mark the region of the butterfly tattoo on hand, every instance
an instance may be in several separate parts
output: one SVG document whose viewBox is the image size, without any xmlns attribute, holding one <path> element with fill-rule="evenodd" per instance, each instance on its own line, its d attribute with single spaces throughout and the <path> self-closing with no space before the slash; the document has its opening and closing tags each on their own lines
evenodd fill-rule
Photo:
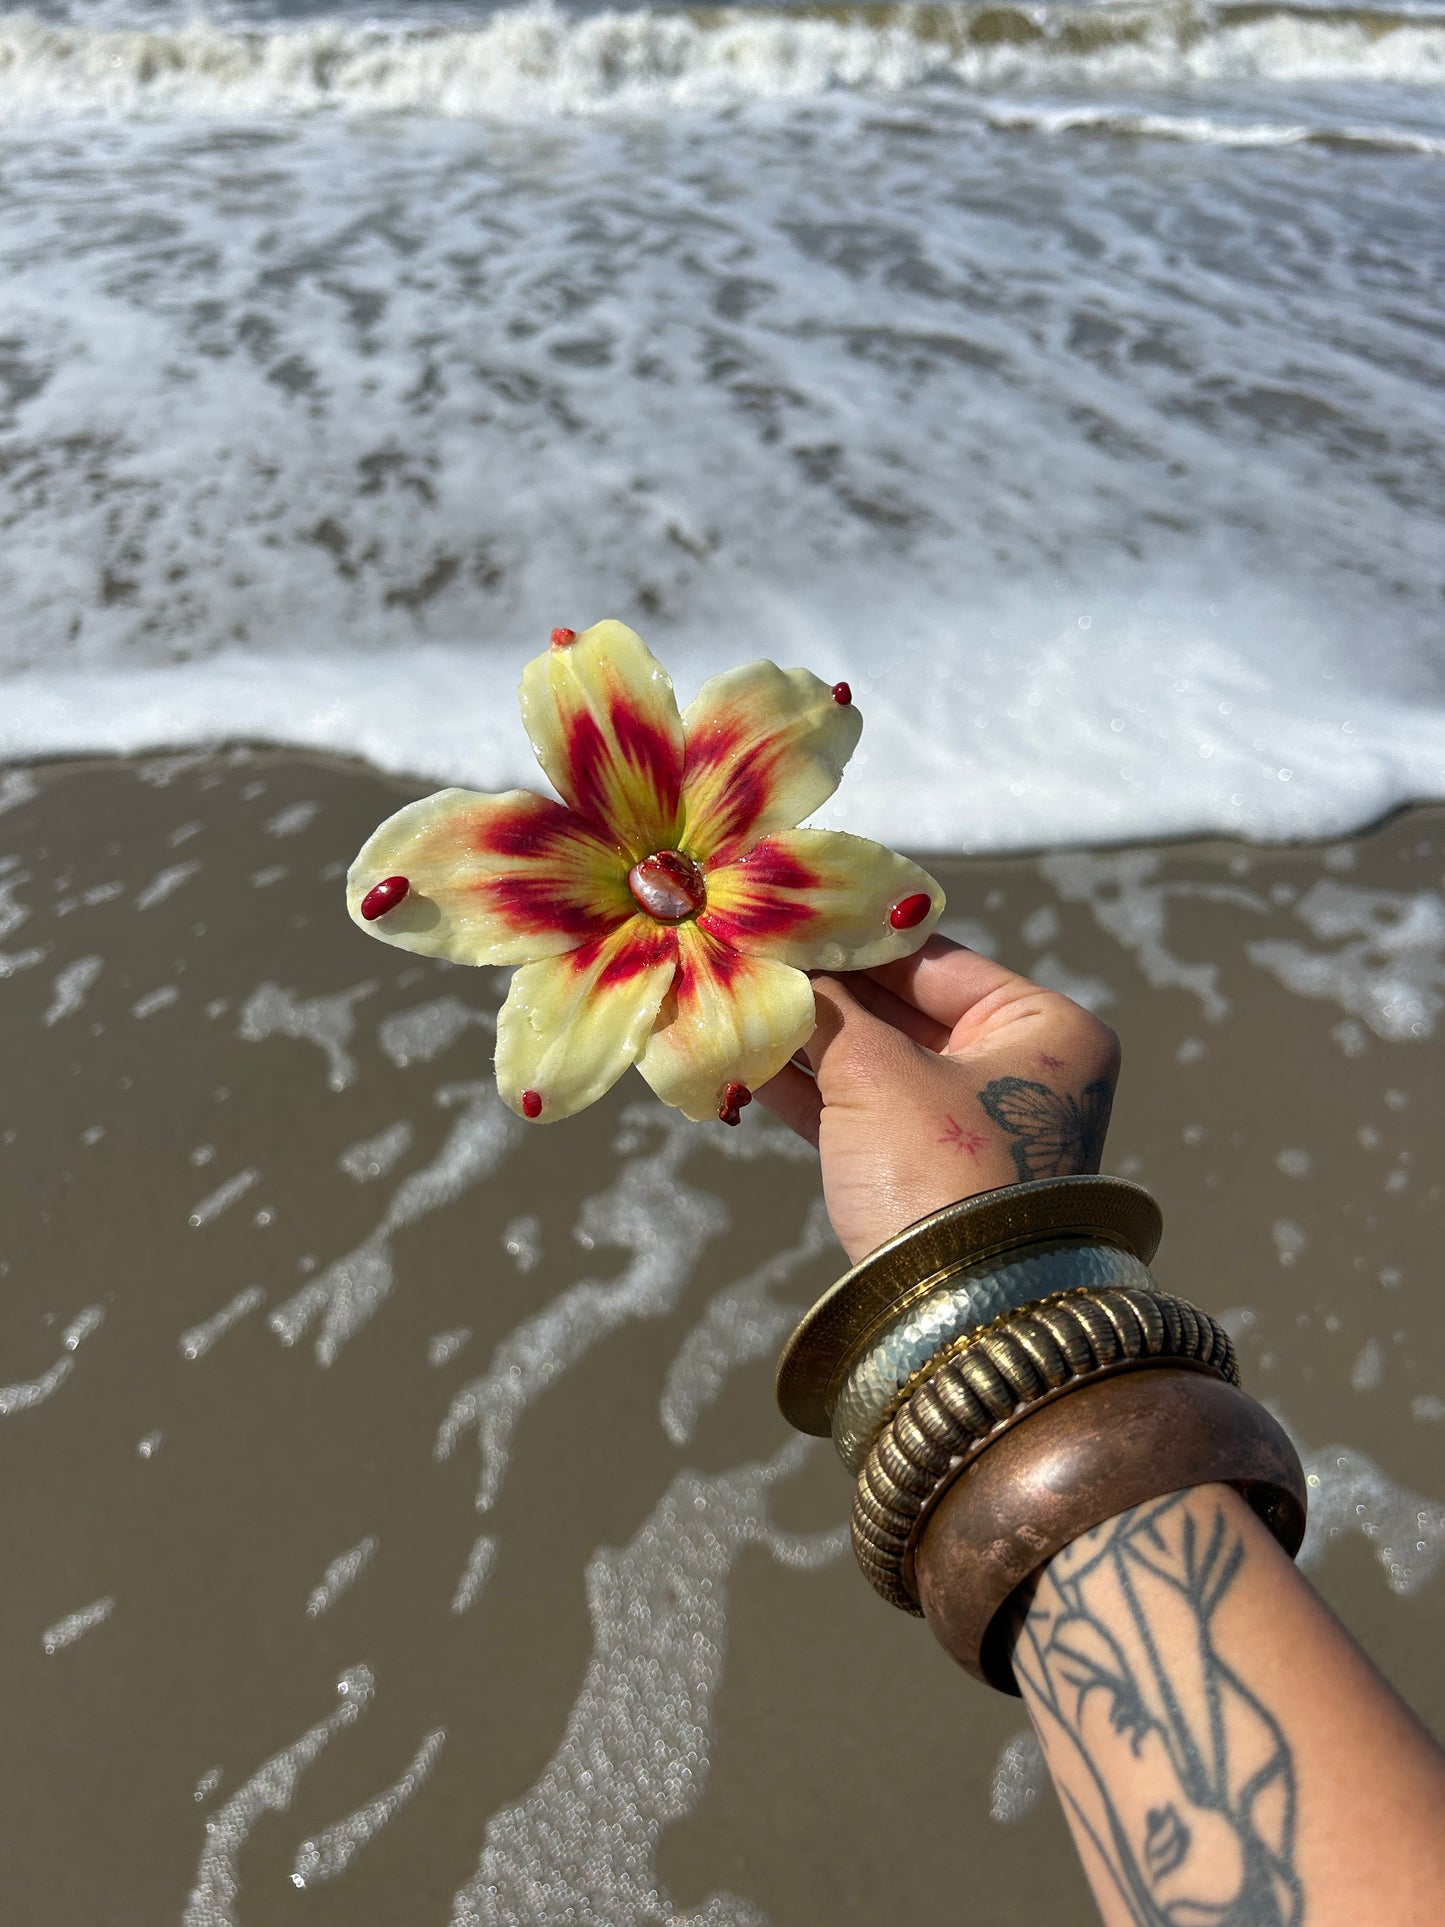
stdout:
<svg viewBox="0 0 1445 1927">
<path fill-rule="evenodd" d="M 995 1124 L 1015 1140 L 1009 1147 L 1020 1182 L 1098 1170 L 1114 1094 L 1108 1080 L 1098 1079 L 1086 1086 L 1078 1098 L 1054 1092 L 1043 1084 L 1013 1076 L 993 1080 L 979 1094 L 979 1102 Z"/>
</svg>

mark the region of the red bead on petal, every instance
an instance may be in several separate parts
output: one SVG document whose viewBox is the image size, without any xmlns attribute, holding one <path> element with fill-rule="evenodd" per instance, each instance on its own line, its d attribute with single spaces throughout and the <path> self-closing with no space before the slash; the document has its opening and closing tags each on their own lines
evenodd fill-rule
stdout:
<svg viewBox="0 0 1445 1927">
<path fill-rule="evenodd" d="M 391 876 L 380 881 L 365 895 L 360 905 L 360 914 L 366 921 L 374 921 L 401 903 L 410 891 L 409 880 L 403 876 Z"/>
<path fill-rule="evenodd" d="M 893 928 L 903 930 L 914 928 L 927 917 L 932 907 L 931 897 L 923 892 L 906 897 L 895 904 L 889 912 L 889 921 Z"/>
<path fill-rule="evenodd" d="M 561 627 L 553 629 L 550 633 L 550 643 L 556 647 L 566 647 L 575 641 L 577 632 L 569 628 Z"/>
<path fill-rule="evenodd" d="M 726 1085 L 718 1113 L 720 1121 L 728 1125 L 737 1126 L 740 1122 L 740 1111 L 752 1101 L 752 1093 L 746 1085 L 738 1082 L 731 1082 Z"/>
<path fill-rule="evenodd" d="M 852 698 L 850 685 L 845 681 L 841 681 L 832 686 L 831 694 L 835 702 L 843 706 L 851 705 Z"/>
<path fill-rule="evenodd" d="M 541 1113 L 543 1106 L 543 1101 L 540 1093 L 531 1089 L 526 1089 L 520 1093 L 521 1107 L 525 1116 L 529 1119 L 536 1119 Z"/>
</svg>

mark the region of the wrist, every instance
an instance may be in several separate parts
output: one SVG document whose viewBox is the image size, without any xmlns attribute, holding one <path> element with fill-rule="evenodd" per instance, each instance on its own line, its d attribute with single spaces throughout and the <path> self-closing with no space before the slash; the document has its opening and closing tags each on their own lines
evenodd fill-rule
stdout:
<svg viewBox="0 0 1445 1927">
<path fill-rule="evenodd" d="M 1004 1188 L 935 1213 L 871 1255 L 819 1301 L 791 1338 L 779 1366 L 778 1395 L 785 1417 L 805 1431 L 828 1434 L 857 1478 L 852 1523 L 854 1553 L 875 1591 L 901 1609 L 928 1618 L 941 1643 L 973 1675 L 1013 1692 L 1009 1633 L 1017 1628 L 1017 1593 L 1069 1546 L 1158 1495 L 1226 1481 L 1241 1489 L 1290 1555 L 1304 1535 L 1305 1487 L 1298 1456 L 1275 1420 L 1241 1391 L 1229 1336 L 1208 1315 L 1158 1289 L 1147 1269 L 1160 1229 L 1157 1207 L 1137 1186 L 1085 1176 Z"/>
</svg>

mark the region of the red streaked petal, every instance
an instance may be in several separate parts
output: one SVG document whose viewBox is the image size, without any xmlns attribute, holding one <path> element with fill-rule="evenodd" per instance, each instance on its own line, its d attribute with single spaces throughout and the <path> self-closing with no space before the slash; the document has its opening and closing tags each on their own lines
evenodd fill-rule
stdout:
<svg viewBox="0 0 1445 1927">
<path fill-rule="evenodd" d="M 745 956 L 708 935 L 695 923 L 678 927 L 679 963 L 674 986 L 637 1066 L 659 1097 L 698 1122 L 716 1118 L 726 1106 L 728 1086 L 741 1085 L 753 1091 L 775 1074 L 814 1031 L 814 1002 L 811 984 L 800 971 L 763 959 Z"/>
<path fill-rule="evenodd" d="M 932 933 L 944 908 L 945 896 L 937 882 L 916 864 L 874 842 L 842 832 L 803 829 L 782 832 L 762 840 L 737 861 L 708 870 L 708 903 L 697 924 L 709 935 L 752 956 L 765 957 L 803 969 L 849 970 L 871 967 L 913 953 Z M 916 921 L 900 929 L 891 922 L 894 907 L 911 899 Z"/>
<path fill-rule="evenodd" d="M 861 732 L 862 721 L 856 706 L 837 702 L 831 686 L 804 669 L 783 670 L 764 660 L 719 675 L 707 682 L 684 714 L 688 758 L 683 786 L 684 848 L 703 863 L 730 861 L 760 837 L 795 825 L 832 795 Z"/>
<path fill-rule="evenodd" d="M 628 850 L 631 861 L 676 843 L 684 756 L 682 728 L 670 680 L 638 636 L 621 623 L 606 620 L 581 633 L 564 648 L 553 648 L 527 665 L 521 683 L 522 718 L 540 764 L 565 801 Z"/>
<path fill-rule="evenodd" d="M 518 970 L 498 1020 L 496 1060 L 497 1086 L 505 1102 L 517 1113 L 546 1124 L 573 1115 L 603 1095 L 643 1050 L 675 975 L 678 951 L 677 931 L 636 915 L 605 936 L 567 954 L 529 964 Z"/>
<path fill-rule="evenodd" d="M 471 964 L 510 964 L 565 952 L 611 931 L 634 913 L 623 854 L 585 821 L 555 801 L 520 790 L 492 796 L 453 788 L 403 807 L 376 830 L 353 863 L 346 886 L 349 912 L 370 934 L 409 950 Z M 378 919 L 365 918 L 363 909 L 379 880 L 399 874 L 408 880 L 406 895 Z"/>
</svg>

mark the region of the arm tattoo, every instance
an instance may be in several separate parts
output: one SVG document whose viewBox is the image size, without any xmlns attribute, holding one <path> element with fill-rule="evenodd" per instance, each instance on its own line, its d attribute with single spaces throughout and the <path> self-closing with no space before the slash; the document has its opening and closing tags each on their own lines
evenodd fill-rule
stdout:
<svg viewBox="0 0 1445 1927">
<path fill-rule="evenodd" d="M 978 1101 L 991 1120 L 1016 1141 L 1009 1147 L 1020 1182 L 1097 1170 L 1111 1111 L 1113 1086 L 1102 1078 L 1088 1084 L 1078 1098 L 1057 1094 L 1044 1084 L 1009 1075 L 992 1081 L 978 1095 Z"/>
<path fill-rule="evenodd" d="M 1292 1752 L 1276 1719 L 1236 1676 L 1212 1642 L 1211 1620 L 1237 1577 L 1246 1550 L 1221 1509 L 1183 1491 L 1130 1511 L 1074 1541 L 1047 1569 L 1021 1628 L 1013 1659 L 1055 1781 L 1077 1830 L 1109 1877 L 1132 1927 L 1302 1927 L 1305 1895 L 1295 1867 L 1296 1794 Z"/>
</svg>

